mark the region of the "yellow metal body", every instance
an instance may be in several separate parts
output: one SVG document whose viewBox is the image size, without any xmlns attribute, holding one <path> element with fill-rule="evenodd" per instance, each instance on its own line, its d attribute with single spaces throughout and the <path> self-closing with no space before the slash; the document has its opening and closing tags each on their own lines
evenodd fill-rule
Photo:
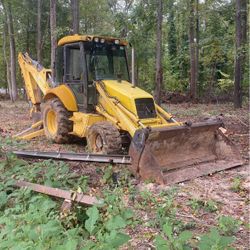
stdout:
<svg viewBox="0 0 250 250">
<path fill-rule="evenodd" d="M 104 121 L 106 120 L 104 116 L 97 114 L 88 114 L 80 112 L 74 112 L 72 117 L 69 119 L 73 121 L 73 131 L 70 133 L 72 134 L 79 137 L 85 137 L 87 136 L 87 132 L 90 126 L 96 123 L 97 122 Z"/>
<path fill-rule="evenodd" d="M 62 46 L 63 45 L 77 42 L 82 41 L 92 41 L 96 38 L 101 39 L 105 39 L 103 40 L 108 41 L 115 42 L 113 41 L 118 40 L 120 45 L 127 45 L 128 43 L 127 41 L 117 38 L 104 36 L 92 35 L 80 35 L 76 34 L 74 35 L 66 36 L 59 40 L 58 42 L 58 46 Z"/>
<path fill-rule="evenodd" d="M 19 53 L 18 58 L 18 60 L 21 70 L 25 83 L 25 87 L 27 95 L 32 104 L 38 104 L 42 102 L 41 92 L 41 90 L 44 95 L 50 88 L 50 84 L 49 86 L 48 78 L 51 73 L 51 70 L 43 68 L 41 65 L 39 68 L 39 65 L 31 59 L 27 53 L 25 54 Z"/>
<path fill-rule="evenodd" d="M 42 126 L 42 121 L 39 121 L 31 125 L 31 127 L 15 135 L 14 134 L 14 138 L 28 140 L 32 139 L 36 137 L 44 135 L 44 129 L 40 129 L 38 128 Z"/>
<path fill-rule="evenodd" d="M 62 84 L 57 87 L 53 88 L 52 88 L 45 92 L 44 99 L 47 100 L 52 99 L 50 98 L 56 97 L 61 101 L 67 110 L 72 111 L 77 111 L 78 109 L 75 96 L 74 95 L 72 91 L 67 85 L 63 84 Z"/>
<path fill-rule="evenodd" d="M 96 107 L 96 112 L 92 114 L 80 112 L 79 113 L 76 98 L 72 91 L 67 85 L 62 83 L 56 87 L 52 87 L 49 81 L 50 70 L 44 68 L 36 62 L 31 59 L 27 54 L 23 54 L 19 53 L 19 62 L 24 79 L 28 97 L 31 101 L 33 105 L 32 112 L 41 111 L 36 109 L 36 105 L 41 103 L 42 100 L 39 89 L 41 90 L 44 100 L 47 101 L 52 98 L 57 97 L 62 103 L 67 110 L 72 112 L 72 117 L 69 119 L 73 121 L 73 131 L 70 133 L 80 137 L 86 137 L 89 129 L 92 125 L 98 122 L 107 120 L 114 124 L 119 129 L 128 132 L 133 138 L 135 131 L 141 128 L 145 128 L 149 126 L 153 128 L 176 126 L 178 126 L 182 124 L 171 120 L 171 115 L 155 104 L 156 118 L 144 119 L 139 119 L 135 103 L 135 99 L 146 98 L 154 98 L 150 94 L 126 81 L 110 80 L 96 81 L 95 84 L 98 95 L 98 99 Z M 126 41 L 111 37 L 80 35 L 73 35 L 62 38 L 58 43 L 59 46 L 80 41 L 91 41 L 96 38 L 114 42 L 115 40 L 119 40 L 119 44 L 123 45 L 127 45 Z M 49 113 L 47 118 L 49 122 L 50 131 L 56 131 L 56 114 L 52 113 Z"/>
<path fill-rule="evenodd" d="M 129 132 L 130 135 L 133 136 L 136 130 L 142 128 L 149 126 L 153 128 L 156 127 L 161 127 L 178 126 L 182 124 L 178 122 L 170 122 L 166 121 L 172 118 L 172 116 L 157 105 L 155 105 L 157 116 L 156 118 L 144 119 L 139 119 L 137 113 L 135 104 L 135 100 L 141 98 L 153 98 L 152 96 L 143 90 L 137 87 L 133 87 L 129 82 L 124 81 L 104 80 L 104 81 L 96 83 L 96 87 L 99 94 L 98 105 L 97 105 L 99 113 L 106 117 L 106 119 L 114 123 L 121 129 Z"/>
</svg>

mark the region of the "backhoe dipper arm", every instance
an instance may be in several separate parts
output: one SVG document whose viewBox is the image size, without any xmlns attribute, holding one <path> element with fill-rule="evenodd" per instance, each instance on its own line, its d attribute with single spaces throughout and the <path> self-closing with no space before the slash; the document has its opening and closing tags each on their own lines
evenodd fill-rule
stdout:
<svg viewBox="0 0 250 250">
<path fill-rule="evenodd" d="M 22 75 L 24 79 L 25 87 L 28 99 L 32 102 L 34 108 L 40 105 L 42 99 L 41 95 L 41 91 L 44 95 L 50 88 L 48 81 L 50 79 L 51 71 L 52 70 L 46 69 L 36 61 L 32 60 L 27 53 L 19 53 L 18 57 L 18 61 L 21 69 Z"/>
</svg>

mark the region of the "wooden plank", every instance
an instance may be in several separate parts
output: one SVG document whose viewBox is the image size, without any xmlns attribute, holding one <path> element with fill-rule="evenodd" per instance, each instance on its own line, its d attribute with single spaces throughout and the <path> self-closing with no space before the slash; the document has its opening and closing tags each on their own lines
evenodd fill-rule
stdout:
<svg viewBox="0 0 250 250">
<path fill-rule="evenodd" d="M 56 197 L 75 202 L 85 205 L 89 206 L 94 205 L 102 204 L 102 200 L 99 200 L 95 197 L 82 194 L 84 193 L 80 193 L 69 191 L 63 190 L 58 188 L 54 188 L 38 184 L 28 182 L 24 181 L 16 181 L 15 186 L 20 187 L 25 187 L 29 188 L 34 191 Z"/>
</svg>

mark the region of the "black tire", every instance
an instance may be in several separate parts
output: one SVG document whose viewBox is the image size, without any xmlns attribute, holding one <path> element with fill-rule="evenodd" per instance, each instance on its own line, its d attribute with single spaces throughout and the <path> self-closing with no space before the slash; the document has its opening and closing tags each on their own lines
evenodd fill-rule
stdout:
<svg viewBox="0 0 250 250">
<path fill-rule="evenodd" d="M 52 98 L 46 102 L 43 111 L 43 124 L 46 137 L 51 140 L 57 143 L 65 143 L 69 141 L 70 137 L 68 133 L 72 131 L 73 129 L 73 122 L 68 119 L 71 117 L 72 113 L 67 110 L 58 98 Z"/>
<path fill-rule="evenodd" d="M 121 152 L 122 147 L 122 143 L 120 134 L 118 129 L 110 122 L 99 122 L 93 125 L 92 125 L 88 131 L 87 138 L 88 147 L 91 151 L 95 153 L 110 154 L 116 154 Z"/>
</svg>

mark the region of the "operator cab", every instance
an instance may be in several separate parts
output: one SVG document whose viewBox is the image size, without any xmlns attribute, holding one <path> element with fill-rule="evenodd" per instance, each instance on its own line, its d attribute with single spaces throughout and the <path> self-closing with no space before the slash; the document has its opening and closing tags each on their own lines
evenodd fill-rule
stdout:
<svg viewBox="0 0 250 250">
<path fill-rule="evenodd" d="M 96 102 L 96 90 L 94 85 L 94 81 L 105 80 L 115 80 L 119 81 L 124 80 L 129 81 L 129 74 L 125 47 L 128 43 L 119 39 L 93 36 L 83 36 L 75 35 L 65 37 L 59 40 L 58 44 L 56 62 L 56 84 L 65 84 L 69 86 L 75 95 L 77 102 L 79 111 L 89 112 L 93 112 Z"/>
</svg>

